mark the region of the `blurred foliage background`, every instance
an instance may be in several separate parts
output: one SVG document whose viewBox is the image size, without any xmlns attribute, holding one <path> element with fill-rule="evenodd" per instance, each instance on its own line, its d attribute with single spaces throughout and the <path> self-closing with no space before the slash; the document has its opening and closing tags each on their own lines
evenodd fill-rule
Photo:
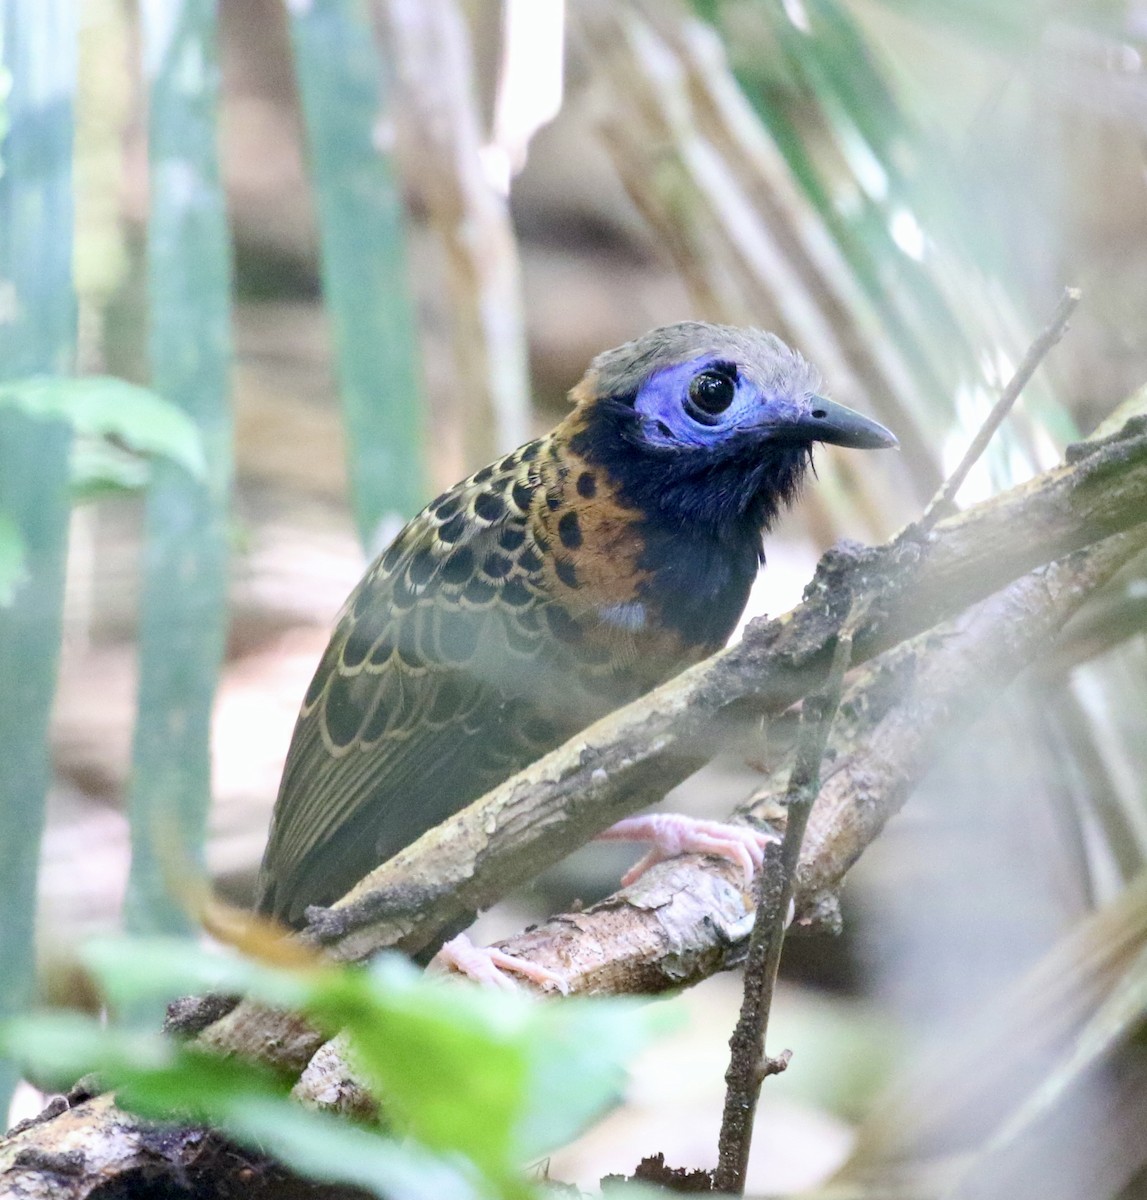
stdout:
<svg viewBox="0 0 1147 1200">
<path fill-rule="evenodd" d="M 180 932 L 188 923 L 165 886 L 164 854 L 204 862 L 227 897 L 248 901 L 293 717 L 335 613 L 371 555 L 435 491 L 556 419 L 590 356 L 660 323 L 695 316 L 775 328 L 821 367 L 836 398 L 876 414 L 902 437 L 898 460 L 820 456 L 820 481 L 775 537 L 751 611 L 781 611 L 797 598 L 818 554 L 839 536 L 882 539 L 920 511 L 1067 283 L 1086 292 L 1072 330 L 961 495 L 974 500 L 1046 466 L 1147 378 L 1147 6 L 1140 0 L 500 0 L 2 0 L 0 103 L 0 871 L 7 912 L 0 929 L 0 1009 L 77 1001 L 72 948 L 98 930 Z M 789 1073 L 765 1085 L 752 1187 L 780 1194 L 835 1180 L 836 1194 L 1123 1195 L 1147 1194 L 1144 847 L 1147 843 L 1147 568 L 1127 572 L 1032 671 L 948 755 L 850 880 L 843 937 L 789 942 L 776 1037 L 797 1052 Z M 626 1107 L 551 1162 L 552 1177 L 588 1183 L 663 1147 L 678 1164 L 711 1165 L 737 980 L 720 978 L 681 1000 L 690 1023 L 639 1065 Z M 619 859 L 595 847 L 482 921 L 488 936 L 610 887 Z M 679 807 L 720 814 L 753 787 L 752 766 L 717 762 L 673 797 Z"/>
</svg>

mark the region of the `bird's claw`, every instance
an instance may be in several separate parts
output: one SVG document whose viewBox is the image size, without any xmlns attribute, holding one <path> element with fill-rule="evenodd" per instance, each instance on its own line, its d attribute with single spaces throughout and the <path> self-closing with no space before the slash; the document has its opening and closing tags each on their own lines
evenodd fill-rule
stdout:
<svg viewBox="0 0 1147 1200">
<path fill-rule="evenodd" d="M 482 985 L 514 991 L 518 990 L 518 985 L 507 972 L 511 972 L 533 982 L 543 989 L 553 989 L 564 995 L 570 990 L 567 981 L 558 973 L 493 947 L 476 947 L 465 934 L 460 934 L 443 945 L 431 962 L 431 967 L 442 971 L 459 973 Z"/>
<path fill-rule="evenodd" d="M 751 885 L 755 871 L 763 864 L 765 846 L 781 839 L 777 833 L 751 826 L 694 818 L 678 814 L 663 814 L 657 813 L 624 819 L 597 836 L 602 839 L 647 842 L 652 843 L 650 851 L 621 878 L 622 885 L 627 886 L 635 881 L 656 863 L 687 853 L 697 853 L 724 858 L 741 868 L 746 885 Z"/>
</svg>

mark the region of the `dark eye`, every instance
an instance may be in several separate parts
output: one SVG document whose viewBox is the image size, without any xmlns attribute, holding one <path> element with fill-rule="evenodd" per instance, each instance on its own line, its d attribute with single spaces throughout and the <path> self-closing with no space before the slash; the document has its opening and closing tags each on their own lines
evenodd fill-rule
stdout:
<svg viewBox="0 0 1147 1200">
<path fill-rule="evenodd" d="M 729 408 L 735 396 L 735 382 L 729 375 L 713 370 L 704 370 L 694 377 L 689 386 L 689 407 L 696 410 L 693 414 L 703 420 L 717 416 Z"/>
</svg>

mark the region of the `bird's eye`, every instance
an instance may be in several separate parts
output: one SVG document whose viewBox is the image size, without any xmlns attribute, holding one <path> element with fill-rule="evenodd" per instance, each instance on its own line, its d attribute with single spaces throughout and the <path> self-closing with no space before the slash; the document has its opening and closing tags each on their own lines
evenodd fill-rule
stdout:
<svg viewBox="0 0 1147 1200">
<path fill-rule="evenodd" d="M 735 381 L 727 374 L 713 370 L 704 370 L 694 377 L 689 386 L 689 407 L 693 416 L 706 423 L 712 423 L 712 419 L 727 410 L 734 400 L 736 389 Z"/>
</svg>

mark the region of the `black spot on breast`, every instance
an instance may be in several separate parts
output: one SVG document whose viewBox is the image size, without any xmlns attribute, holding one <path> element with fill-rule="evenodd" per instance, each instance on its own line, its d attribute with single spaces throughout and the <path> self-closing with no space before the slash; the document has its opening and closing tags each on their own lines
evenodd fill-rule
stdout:
<svg viewBox="0 0 1147 1200">
<path fill-rule="evenodd" d="M 502 587 L 500 593 L 500 600 L 511 607 L 518 608 L 526 606 L 531 602 L 532 596 L 524 581 L 519 578 L 514 578 L 507 581 Z"/>
<path fill-rule="evenodd" d="M 541 570 L 543 563 L 542 557 L 534 547 L 530 546 L 525 548 L 519 556 L 518 562 L 521 568 L 528 574 L 532 575 Z"/>
<path fill-rule="evenodd" d="M 453 544 L 461 537 L 466 527 L 467 521 L 464 513 L 458 512 L 438 530 L 438 536 L 441 541 L 447 544 Z"/>
<path fill-rule="evenodd" d="M 540 439 L 529 443 L 522 448 L 520 452 L 521 461 L 526 462 L 531 462 L 537 457 L 541 447 Z"/>
<path fill-rule="evenodd" d="M 518 461 L 515 453 L 511 453 L 503 458 L 498 464 L 498 470 L 505 473 L 511 472 L 516 466 Z"/>
<path fill-rule="evenodd" d="M 510 476 L 501 476 L 493 480 L 490 484 L 491 490 L 498 493 L 505 493 L 509 487 L 511 480 Z"/>
<path fill-rule="evenodd" d="M 352 693 L 352 681 L 336 675 L 327 694 L 324 712 L 326 729 L 333 744 L 338 747 L 346 747 L 354 741 L 362 724 L 363 714 Z"/>
<path fill-rule="evenodd" d="M 482 566 L 483 573 L 493 579 L 502 579 L 511 572 L 513 565 L 512 560 L 500 553 L 491 553 L 485 559 Z"/>
<path fill-rule="evenodd" d="M 484 604 L 490 602 L 495 596 L 497 589 L 495 585 L 475 575 L 469 581 L 463 590 L 462 595 L 468 600 L 477 604 Z"/>
<path fill-rule="evenodd" d="M 464 583 L 469 579 L 473 572 L 475 564 L 475 557 L 472 550 L 467 546 L 462 546 L 453 551 L 444 561 L 439 572 L 439 577 L 443 582 L 454 585 L 459 585 Z"/>
<path fill-rule="evenodd" d="M 472 477 L 472 481 L 476 483 L 484 483 L 492 477 L 496 469 L 496 464 L 490 464 L 480 470 Z"/>
<path fill-rule="evenodd" d="M 433 574 L 437 562 L 433 552 L 426 548 L 422 548 L 414 557 L 409 565 L 408 572 L 411 583 L 417 586 L 425 585 Z"/>
<path fill-rule="evenodd" d="M 548 492 L 546 496 L 546 504 L 550 511 L 555 511 L 562 506 L 562 499 L 561 495 L 553 492 Z"/>
<path fill-rule="evenodd" d="M 492 522 L 502 517 L 506 511 L 506 504 L 504 499 L 500 496 L 491 492 L 481 492 L 475 497 L 474 508 L 476 515 L 484 520 Z"/>
<path fill-rule="evenodd" d="M 575 644 L 583 638 L 583 631 L 564 608 L 558 605 L 548 605 L 545 611 L 545 616 L 551 632 L 556 639 L 567 644 Z"/>
<path fill-rule="evenodd" d="M 591 471 L 583 471 L 578 477 L 576 485 L 577 491 L 580 496 L 587 499 L 593 498 L 596 494 L 597 486 L 595 477 Z"/>
<path fill-rule="evenodd" d="M 526 535 L 524 525 L 516 524 L 503 528 L 499 535 L 499 546 L 507 551 L 513 552 L 519 549 L 524 542 Z"/>
<path fill-rule="evenodd" d="M 571 561 L 567 559 L 558 559 L 556 563 L 556 574 L 561 581 L 569 587 L 574 588 L 578 586 L 577 576 L 575 564 Z"/>
<path fill-rule="evenodd" d="M 572 550 L 579 548 L 582 543 L 582 534 L 578 515 L 576 511 L 570 510 L 563 514 L 558 523 L 558 534 L 563 545 Z"/>
<path fill-rule="evenodd" d="M 461 506 L 461 497 L 455 492 L 448 492 L 439 497 L 432 506 L 431 510 L 440 521 L 444 522 L 458 512 Z"/>
<path fill-rule="evenodd" d="M 514 504 L 523 512 L 527 512 L 529 508 L 532 495 L 532 489 L 525 483 L 520 480 L 514 483 L 511 493 Z"/>
</svg>

